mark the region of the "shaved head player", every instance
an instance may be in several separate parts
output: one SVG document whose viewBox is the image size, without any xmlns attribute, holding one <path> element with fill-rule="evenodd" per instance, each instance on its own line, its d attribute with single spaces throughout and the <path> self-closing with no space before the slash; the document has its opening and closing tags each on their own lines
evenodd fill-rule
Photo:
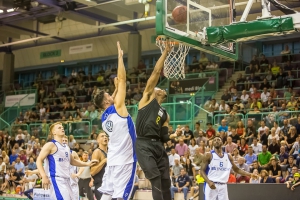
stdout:
<svg viewBox="0 0 300 200">
<path fill-rule="evenodd" d="M 165 91 L 155 87 L 158 81 L 164 65 L 164 62 L 171 47 L 167 47 L 158 61 L 148 81 L 141 100 L 139 103 L 139 108 L 136 123 L 137 132 L 136 151 L 139 164 L 144 172 L 147 179 L 149 179 L 152 185 L 152 191 L 153 199 L 158 200 L 171 200 L 170 188 L 171 184 L 169 172 L 169 163 L 168 156 L 162 143 L 170 140 L 168 133 L 169 117 L 165 109 L 161 107 L 161 103 L 165 100 L 167 95 Z M 171 135 L 171 137 L 175 137 L 175 135 Z"/>
</svg>

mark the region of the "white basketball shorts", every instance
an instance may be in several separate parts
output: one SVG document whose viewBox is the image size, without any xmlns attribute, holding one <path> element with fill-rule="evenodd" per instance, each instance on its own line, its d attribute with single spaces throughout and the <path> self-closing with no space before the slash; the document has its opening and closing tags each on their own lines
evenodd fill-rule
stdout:
<svg viewBox="0 0 300 200">
<path fill-rule="evenodd" d="M 110 166 L 106 166 L 105 171 L 105 173 L 103 177 L 103 181 L 102 186 L 97 190 L 103 194 L 107 194 L 112 196 L 112 198 L 124 198 L 122 199 L 127 200 L 130 198 L 131 194 L 134 184 L 135 180 L 136 168 L 137 164 L 134 162 L 129 164 L 123 165 Z"/>
<path fill-rule="evenodd" d="M 78 200 L 78 198 L 76 199 L 74 199 L 72 189 L 71 190 L 70 178 L 52 177 L 50 177 L 51 184 L 50 189 L 50 196 L 51 200 Z"/>
<path fill-rule="evenodd" d="M 215 183 L 216 189 L 211 189 L 207 183 L 204 183 L 204 188 L 205 200 L 229 200 L 228 196 L 227 185 L 228 184 L 219 184 Z"/>
</svg>

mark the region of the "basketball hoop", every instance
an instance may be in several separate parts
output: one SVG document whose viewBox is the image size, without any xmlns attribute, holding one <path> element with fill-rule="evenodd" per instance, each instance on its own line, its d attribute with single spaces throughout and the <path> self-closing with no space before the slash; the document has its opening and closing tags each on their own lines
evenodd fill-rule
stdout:
<svg viewBox="0 0 300 200">
<path fill-rule="evenodd" d="M 178 79 L 184 79 L 185 77 L 185 68 L 184 70 L 185 64 L 185 59 L 187 54 L 188 54 L 190 47 L 181 43 L 174 41 L 170 41 L 165 38 L 161 37 L 157 37 L 156 41 L 156 45 L 160 48 L 161 52 L 165 51 L 166 45 L 170 45 L 172 48 L 168 55 L 167 55 L 166 59 L 164 63 L 164 68 L 163 72 L 165 77 L 169 79 L 173 78 Z"/>
</svg>

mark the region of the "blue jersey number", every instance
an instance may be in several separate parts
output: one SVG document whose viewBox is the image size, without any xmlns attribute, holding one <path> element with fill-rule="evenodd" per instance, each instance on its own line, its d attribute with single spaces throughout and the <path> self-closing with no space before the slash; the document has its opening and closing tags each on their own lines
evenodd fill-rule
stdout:
<svg viewBox="0 0 300 200">
<path fill-rule="evenodd" d="M 220 167 L 223 167 L 223 162 L 220 162 Z"/>
</svg>

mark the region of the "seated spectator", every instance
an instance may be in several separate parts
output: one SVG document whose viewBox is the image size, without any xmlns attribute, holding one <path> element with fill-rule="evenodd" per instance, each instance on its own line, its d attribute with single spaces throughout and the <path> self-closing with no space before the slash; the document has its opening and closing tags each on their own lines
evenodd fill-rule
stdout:
<svg viewBox="0 0 300 200">
<path fill-rule="evenodd" d="M 293 74 L 292 75 L 292 71 L 288 71 L 288 72 L 285 78 L 286 78 L 286 86 L 289 87 L 293 87 L 294 85 L 294 78 L 295 78 Z"/>
<path fill-rule="evenodd" d="M 25 175 L 24 177 L 20 182 L 21 185 L 22 183 L 22 187 L 21 192 L 23 192 L 33 189 L 34 185 L 35 187 L 36 182 L 39 178 L 38 175 L 34 174 L 29 175 L 29 173 L 26 177 Z"/>
<path fill-rule="evenodd" d="M 237 134 L 235 129 L 232 129 L 232 131 L 231 135 L 228 136 L 232 138 L 232 142 L 236 144 L 239 143 L 237 142 L 241 140 L 241 139 L 239 135 Z"/>
<path fill-rule="evenodd" d="M 262 170 L 260 174 L 261 178 L 260 183 L 274 183 L 273 179 L 270 177 L 269 178 L 269 174 L 266 170 Z"/>
<path fill-rule="evenodd" d="M 257 154 L 256 156 L 253 152 L 253 150 L 252 146 L 249 146 L 248 148 L 248 152 L 245 156 L 245 161 L 248 166 L 252 166 L 254 161 L 257 161 Z"/>
<path fill-rule="evenodd" d="M 175 165 L 175 159 L 178 159 L 179 161 L 180 157 L 176 152 L 174 148 L 171 149 L 171 154 L 169 156 L 169 164 L 171 167 Z"/>
<path fill-rule="evenodd" d="M 16 160 L 18 156 L 18 155 L 14 149 L 12 149 L 12 153 L 9 158 L 10 165 L 11 163 L 12 165 L 12 162 L 16 161 Z"/>
<path fill-rule="evenodd" d="M 240 98 L 242 100 L 242 104 L 243 102 L 244 104 L 248 102 L 249 95 L 247 93 L 245 89 L 244 91 L 243 89 L 242 94 Z"/>
<path fill-rule="evenodd" d="M 270 145 L 275 142 L 273 140 L 274 138 L 276 145 L 277 143 L 276 150 L 278 149 L 279 151 L 279 145 L 277 144 L 279 140 L 279 136 L 277 135 L 275 131 L 276 131 L 274 127 L 271 129 L 271 133 L 268 137 L 268 145 Z M 279 152 L 278 150 L 277 153 Z"/>
<path fill-rule="evenodd" d="M 259 166 L 266 169 L 268 166 L 270 162 L 270 160 L 272 156 L 272 154 L 268 151 L 267 150 L 267 145 L 263 145 L 262 148 L 262 152 L 258 154 L 258 160 Z"/>
<path fill-rule="evenodd" d="M 177 192 L 181 192 L 181 190 L 184 194 L 184 199 L 187 200 L 187 195 L 189 188 L 191 180 L 190 179 L 188 175 L 186 175 L 186 173 L 185 169 L 181 169 L 180 174 L 180 175 L 177 179 L 176 183 L 176 187 L 172 186 L 171 189 L 171 195 L 173 200 L 174 198 L 174 193 Z"/>
<path fill-rule="evenodd" d="M 276 161 L 275 157 L 274 157 L 269 161 L 271 161 L 269 171 L 269 175 L 273 180 L 274 183 L 280 183 L 280 182 L 282 178 L 282 173 L 280 165 Z"/>
<path fill-rule="evenodd" d="M 296 133 L 296 129 L 295 127 L 291 127 L 287 135 L 284 136 L 284 138 L 286 141 L 288 148 L 289 149 L 291 149 L 292 148 L 294 143 L 297 141 L 300 141 L 296 138 L 298 138 L 297 131 Z M 291 155 L 291 153 L 293 154 L 296 152 L 290 152 Z M 295 145 L 297 146 L 299 146 L 299 144 Z M 296 147 L 298 148 L 300 147 Z"/>
<path fill-rule="evenodd" d="M 203 52 L 201 52 L 200 59 L 199 60 L 199 64 L 203 64 L 201 65 L 206 66 L 209 60 L 208 59 L 206 56 L 207 55 Z"/>
<path fill-rule="evenodd" d="M 228 127 L 226 123 L 226 121 L 224 118 L 221 122 L 221 124 L 218 128 L 218 132 L 221 132 L 222 131 L 226 133 L 228 132 Z"/>
<path fill-rule="evenodd" d="M 293 155 L 294 159 L 298 159 L 297 158 L 300 152 L 300 148 L 299 143 L 300 139 L 300 135 L 299 134 L 296 138 L 296 140 L 293 144 L 293 145 L 289 153 L 291 155 Z M 292 132 L 296 132 L 295 127 L 292 127 L 291 130 Z"/>
<path fill-rule="evenodd" d="M 172 166 L 172 170 L 171 171 L 173 183 L 175 183 L 176 179 L 180 176 L 180 172 L 182 168 L 183 170 L 183 167 L 180 163 L 180 159 L 176 158 L 175 157 L 174 163 L 176 163 Z"/>
<path fill-rule="evenodd" d="M 244 108 L 244 104 L 242 103 L 241 102 L 240 98 L 236 98 L 235 101 L 236 101 L 234 105 L 234 106 L 238 106 L 238 109 L 240 113 Z"/>
<path fill-rule="evenodd" d="M 184 153 L 188 151 L 188 147 L 187 144 L 185 144 L 183 139 L 179 139 L 179 143 L 178 144 L 177 143 L 175 147 L 176 153 L 180 156 L 184 156 Z"/>
<path fill-rule="evenodd" d="M 280 146 L 279 160 L 279 164 L 281 167 L 282 169 L 283 167 L 286 168 L 287 164 L 287 162 L 289 155 L 290 154 L 286 153 L 285 148 L 284 146 Z"/>
<path fill-rule="evenodd" d="M 25 174 L 25 166 L 23 162 L 21 162 L 20 157 L 17 157 L 16 160 L 16 164 L 15 162 L 14 168 L 15 168 L 17 173 L 21 176 L 24 176 Z"/>
<path fill-rule="evenodd" d="M 187 124 L 184 128 L 184 133 L 183 131 L 184 137 L 183 138 L 185 143 L 188 145 L 190 144 L 190 141 L 193 137 L 194 139 L 193 134 L 193 133 L 190 129 L 188 125 Z"/>
<path fill-rule="evenodd" d="M 275 156 L 279 154 L 280 150 L 280 146 L 278 144 L 277 140 L 274 138 L 273 138 L 271 143 L 268 148 L 268 150 L 271 154 Z"/>
<path fill-rule="evenodd" d="M 254 168 L 253 173 L 253 174 L 257 176 L 252 176 L 251 177 L 249 181 L 249 183 L 260 183 L 261 177 L 260 179 L 259 173 L 257 169 L 255 169 Z"/>
<path fill-rule="evenodd" d="M 264 54 L 261 54 L 260 65 L 268 65 L 269 63 L 268 59 L 266 58 Z"/>
<path fill-rule="evenodd" d="M 227 145 L 225 147 L 225 152 L 228 153 L 232 154 L 234 149 L 238 147 L 237 144 L 233 143 L 232 141 L 232 137 L 228 136 L 227 139 Z"/>
<path fill-rule="evenodd" d="M 280 70 L 280 66 L 278 64 L 277 66 L 276 60 L 274 60 L 271 70 L 274 76 L 277 76 L 279 74 Z"/>
<path fill-rule="evenodd" d="M 233 89 L 231 100 L 231 101 L 236 102 L 237 99 L 239 99 L 239 95 L 236 89 Z"/>
<path fill-rule="evenodd" d="M 19 172 L 18 174 L 16 170 L 13 166 L 10 170 L 9 175 L 8 173 L 9 178 L 8 179 L 9 189 L 7 193 L 16 194 L 16 192 L 15 191 L 17 186 L 20 185 L 21 178 L 20 177 Z"/>
<path fill-rule="evenodd" d="M 249 166 L 246 164 L 245 163 L 245 159 L 242 157 L 241 156 L 238 160 L 238 164 L 237 166 L 238 168 L 243 170 L 247 172 L 251 171 L 249 170 Z M 239 175 L 241 174 L 237 174 L 236 177 L 237 183 L 249 183 L 250 177 Z"/>
<path fill-rule="evenodd" d="M 257 132 L 253 124 L 253 123 L 252 119 L 248 119 L 247 123 L 246 132 L 245 138 L 248 145 L 251 145 L 253 140 L 253 138 L 257 138 L 258 136 Z"/>
<path fill-rule="evenodd" d="M 295 188 L 295 187 L 299 185 L 300 183 L 300 174 L 299 173 L 295 173 L 292 181 L 290 181 L 286 182 L 287 186 L 287 188 L 291 188 L 292 192 Z"/>
<path fill-rule="evenodd" d="M 236 147 L 235 149 L 234 147 L 232 155 L 233 161 L 236 165 L 238 164 L 238 160 L 241 156 L 240 157 L 239 151 Z"/>
<path fill-rule="evenodd" d="M 230 101 L 231 97 L 230 93 L 229 95 L 227 88 L 226 90 L 225 88 L 224 93 L 221 97 L 221 100 L 224 100 L 225 102 Z"/>
<path fill-rule="evenodd" d="M 28 170 L 36 170 L 37 168 L 36 164 L 33 157 L 30 157 L 29 160 L 28 167 L 27 165 Z"/>
<path fill-rule="evenodd" d="M 197 143 L 196 142 L 195 138 L 192 138 L 190 141 L 190 145 L 188 147 L 190 154 L 192 157 L 195 155 L 195 152 L 198 147 Z"/>
<path fill-rule="evenodd" d="M 236 131 L 237 135 L 238 135 L 242 138 L 244 138 L 246 133 L 245 130 L 244 125 L 242 121 L 239 121 L 237 124 Z"/>
<path fill-rule="evenodd" d="M 212 128 L 212 124 L 211 123 L 207 123 L 208 130 L 207 128 L 206 132 L 206 136 L 208 140 L 209 140 L 215 137 L 216 133 L 216 131 Z"/>
<path fill-rule="evenodd" d="M 25 166 L 27 166 L 27 158 L 24 150 L 21 150 L 19 156 L 22 163 L 24 163 Z"/>
<path fill-rule="evenodd" d="M 1 156 L 0 159 L 0 172 L 2 172 L 6 174 L 6 165 L 4 161 L 3 163 L 3 159 Z"/>
<path fill-rule="evenodd" d="M 253 107 L 257 107 L 259 109 L 263 108 L 262 107 L 261 101 L 260 103 L 257 98 L 251 98 L 253 99 L 253 103 L 252 103 L 250 108 L 253 109 L 255 108 Z"/>
<path fill-rule="evenodd" d="M 292 181 L 294 176 L 294 174 L 298 172 L 298 169 L 296 165 L 294 165 L 289 169 L 291 170 L 288 170 L 286 174 L 285 181 Z"/>
<path fill-rule="evenodd" d="M 252 172 L 252 174 L 255 169 L 259 171 L 257 172 L 260 173 L 262 169 L 259 165 L 258 162 L 259 161 L 253 161 L 252 166 L 252 168 L 250 168 L 250 172 Z"/>
</svg>

